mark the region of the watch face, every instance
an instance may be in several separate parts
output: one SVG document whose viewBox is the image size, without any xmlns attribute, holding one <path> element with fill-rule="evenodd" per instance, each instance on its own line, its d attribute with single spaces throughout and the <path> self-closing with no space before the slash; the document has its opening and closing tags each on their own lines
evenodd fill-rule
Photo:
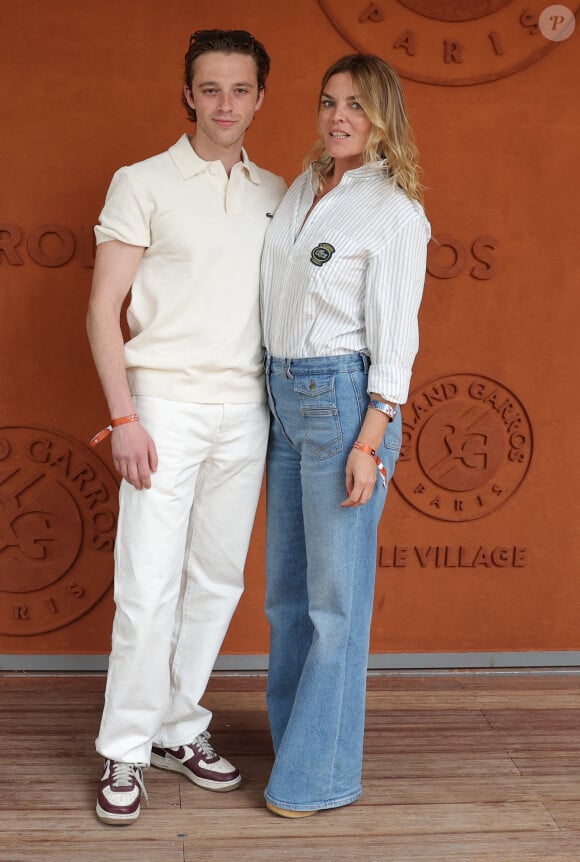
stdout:
<svg viewBox="0 0 580 862">
<path fill-rule="evenodd" d="M 372 399 L 371 399 L 370 403 L 372 407 L 383 413 L 388 416 L 392 419 L 396 417 L 396 408 L 391 405 L 387 403 Z"/>
<path fill-rule="evenodd" d="M 545 0 L 529 0 L 524 4 L 508 0 L 417 0 L 380 0 L 355 7 L 350 0 L 319 0 L 319 4 L 333 26 L 357 52 L 377 54 L 391 64 L 401 76 L 425 83 L 446 86 L 462 86 L 492 81 L 520 71 L 543 57 L 560 42 L 573 36 L 575 21 L 580 5 L 577 0 L 569 6 L 547 6 Z"/>
</svg>

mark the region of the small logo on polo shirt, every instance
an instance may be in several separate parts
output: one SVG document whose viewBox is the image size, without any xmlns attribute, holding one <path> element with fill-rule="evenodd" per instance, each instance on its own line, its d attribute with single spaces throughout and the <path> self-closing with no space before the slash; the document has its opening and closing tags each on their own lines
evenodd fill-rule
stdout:
<svg viewBox="0 0 580 862">
<path fill-rule="evenodd" d="M 272 219 L 273 217 L 273 213 L 269 212 L 267 212 L 266 215 L 266 217 Z"/>
<path fill-rule="evenodd" d="M 319 243 L 311 252 L 311 256 L 310 261 L 315 265 L 320 267 L 325 263 L 329 261 L 336 249 L 330 243 Z"/>
</svg>

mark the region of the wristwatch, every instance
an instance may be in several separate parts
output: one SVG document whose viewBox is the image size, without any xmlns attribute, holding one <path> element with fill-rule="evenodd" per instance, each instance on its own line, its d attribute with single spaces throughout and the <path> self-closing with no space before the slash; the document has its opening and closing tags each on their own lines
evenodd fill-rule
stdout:
<svg viewBox="0 0 580 862">
<path fill-rule="evenodd" d="M 370 399 L 369 404 L 371 407 L 388 416 L 390 420 L 394 420 L 397 414 L 397 410 L 395 406 L 385 402 L 373 399 Z"/>
</svg>

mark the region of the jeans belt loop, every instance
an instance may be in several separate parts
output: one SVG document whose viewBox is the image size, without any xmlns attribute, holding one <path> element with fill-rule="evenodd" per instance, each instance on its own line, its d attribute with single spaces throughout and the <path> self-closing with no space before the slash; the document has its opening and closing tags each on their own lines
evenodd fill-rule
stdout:
<svg viewBox="0 0 580 862">
<path fill-rule="evenodd" d="M 293 379 L 293 376 L 291 372 L 291 366 L 292 360 L 288 358 L 287 357 L 284 361 L 284 375 L 285 379 Z"/>
</svg>

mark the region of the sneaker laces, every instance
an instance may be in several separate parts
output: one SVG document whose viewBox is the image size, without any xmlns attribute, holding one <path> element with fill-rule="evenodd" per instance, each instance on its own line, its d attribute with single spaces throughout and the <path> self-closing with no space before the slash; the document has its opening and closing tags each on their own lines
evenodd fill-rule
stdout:
<svg viewBox="0 0 580 862">
<path fill-rule="evenodd" d="M 131 763 L 125 763 L 117 761 L 113 761 L 111 767 L 111 784 L 113 788 L 126 787 L 131 783 L 131 779 L 135 780 L 148 803 L 148 795 L 145 787 L 141 768 Z"/>
<path fill-rule="evenodd" d="M 196 737 L 194 744 L 196 746 L 200 749 L 206 761 L 215 760 L 219 760 L 219 757 L 209 741 L 211 734 L 207 731 L 205 731 Z"/>
</svg>

